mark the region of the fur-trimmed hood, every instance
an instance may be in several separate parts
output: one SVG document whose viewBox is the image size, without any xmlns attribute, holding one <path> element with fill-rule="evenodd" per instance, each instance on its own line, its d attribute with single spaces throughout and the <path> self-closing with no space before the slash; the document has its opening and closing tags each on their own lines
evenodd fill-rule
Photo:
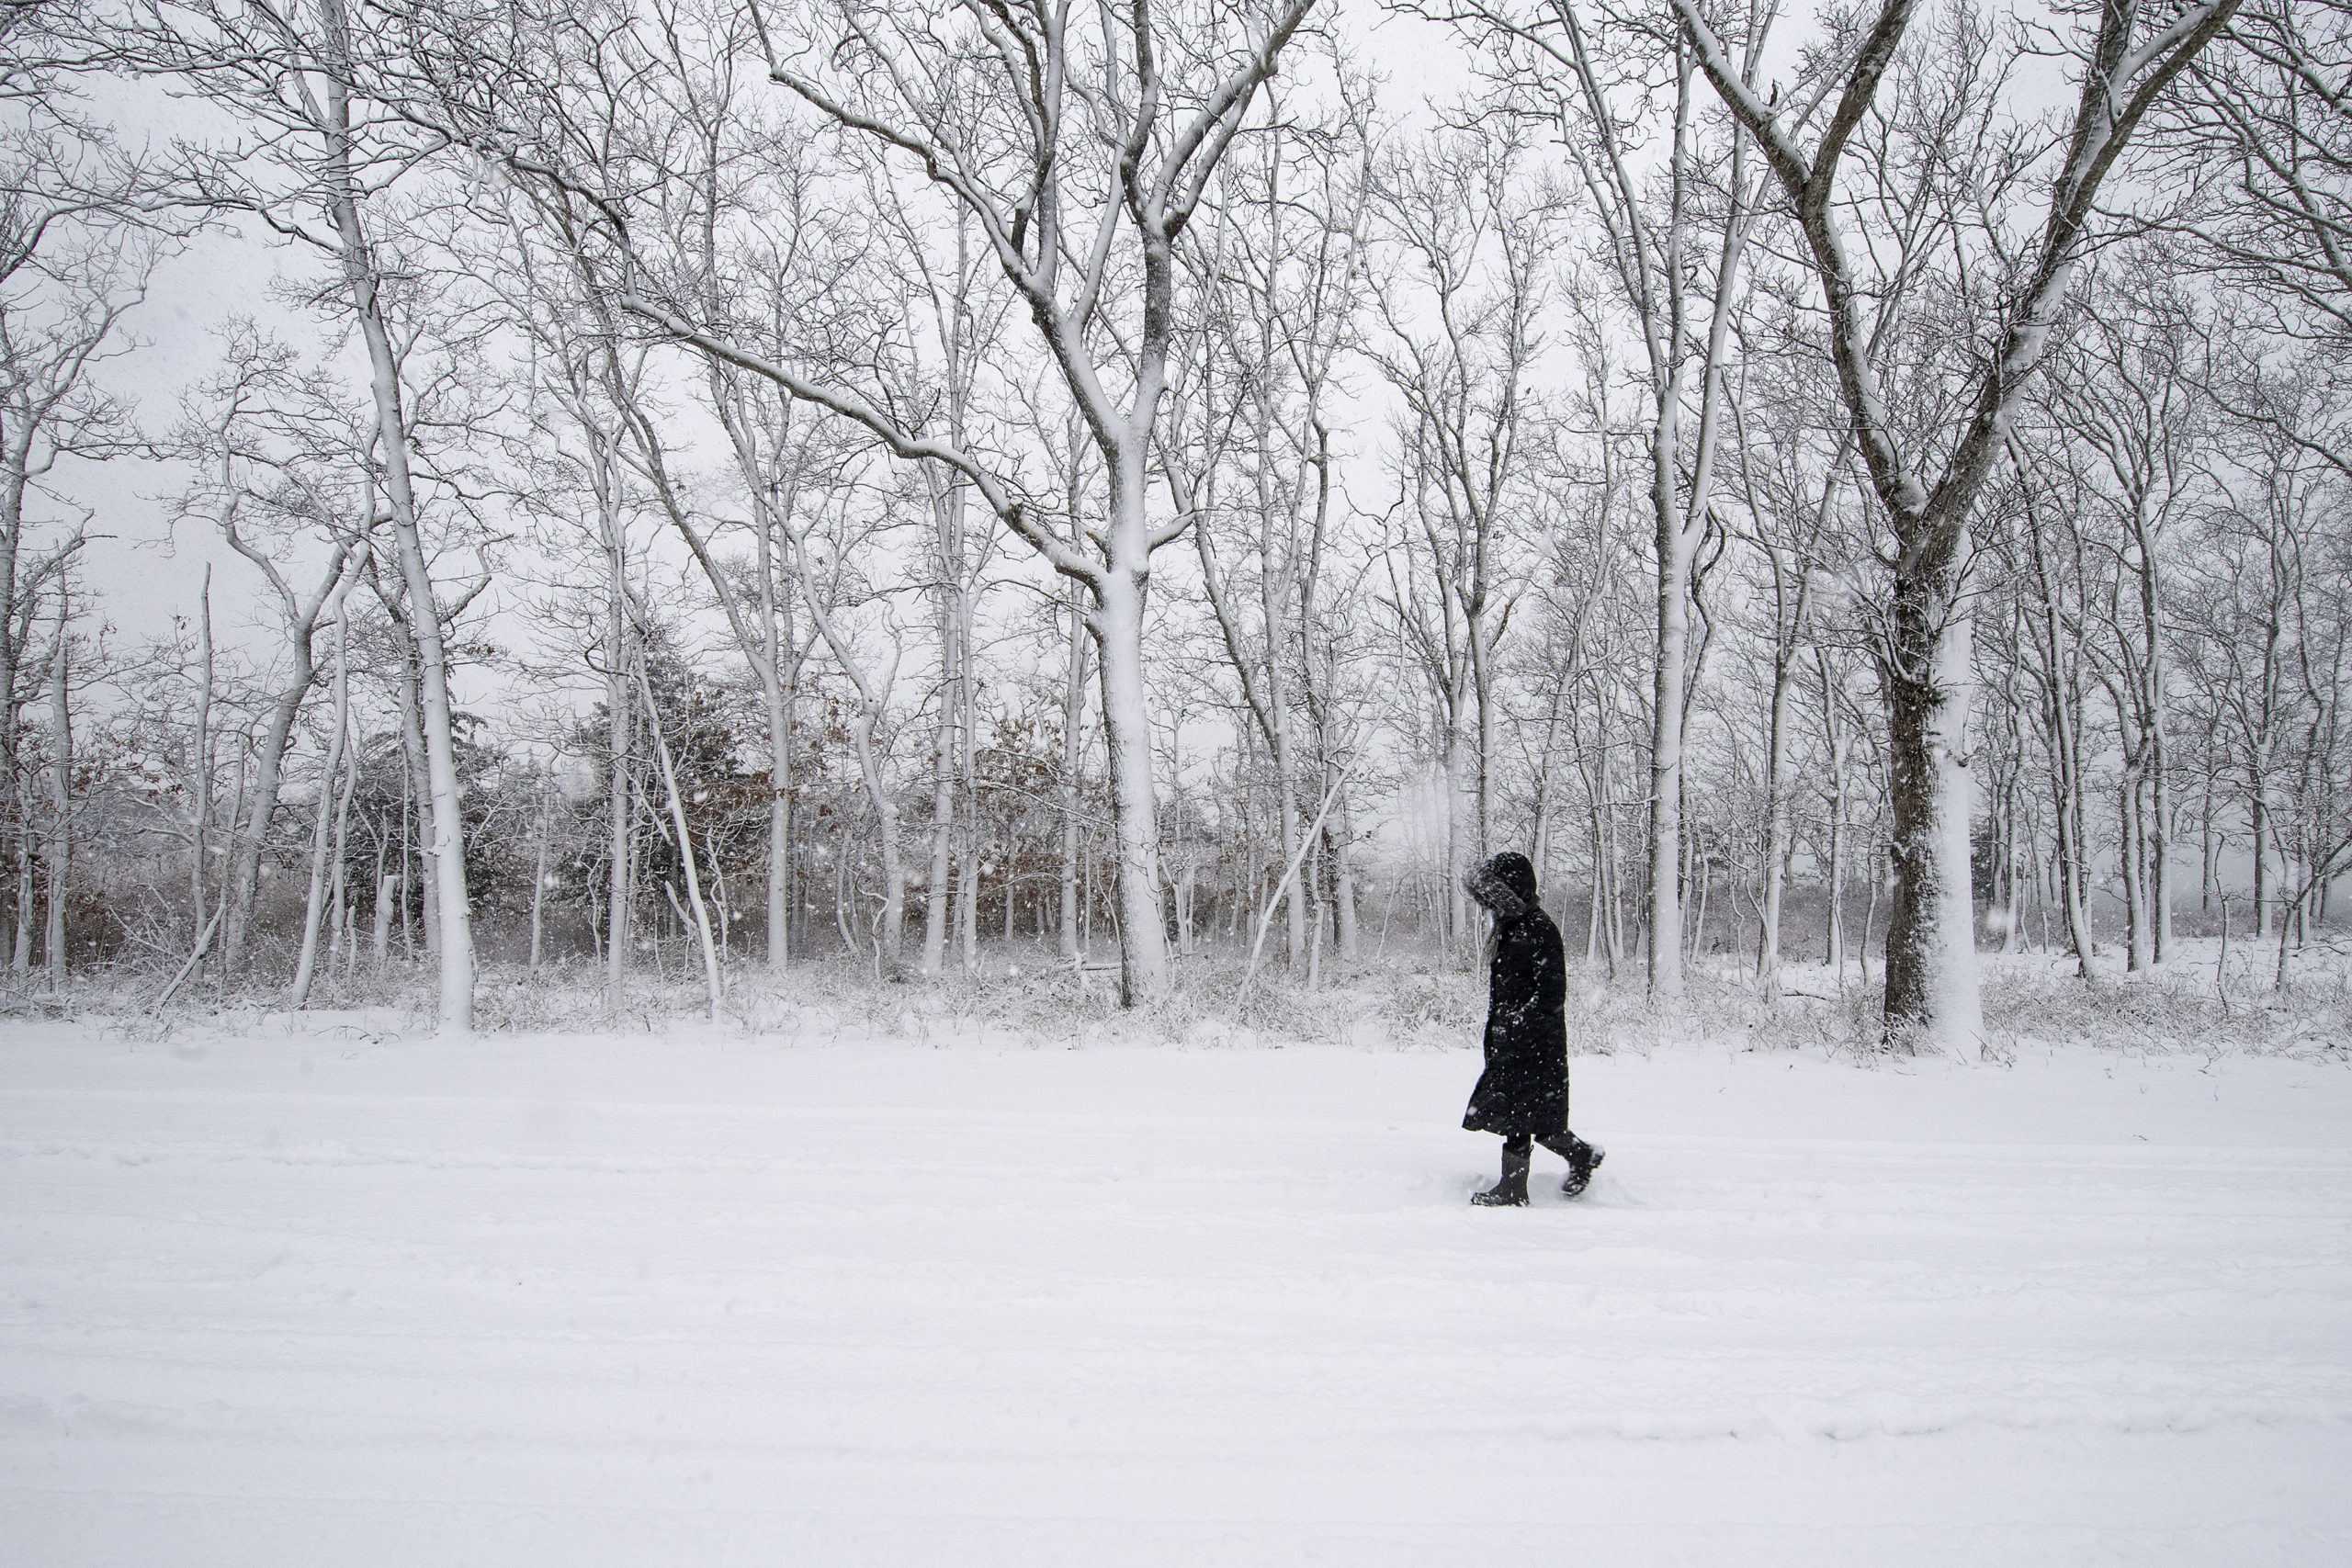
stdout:
<svg viewBox="0 0 2352 1568">
<path fill-rule="evenodd" d="M 1465 890 L 1499 920 L 1514 919 L 1539 907 L 1539 895 L 1533 868 L 1528 857 L 1516 852 L 1507 852 L 1495 855 L 1474 869 L 1464 878 Z"/>
</svg>

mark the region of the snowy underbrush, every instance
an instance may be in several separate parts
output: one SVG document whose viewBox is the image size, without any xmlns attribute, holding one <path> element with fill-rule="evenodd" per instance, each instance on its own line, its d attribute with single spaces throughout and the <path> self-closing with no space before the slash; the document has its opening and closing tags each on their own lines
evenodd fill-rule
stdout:
<svg viewBox="0 0 2352 1568">
<path fill-rule="evenodd" d="M 2096 960 L 2090 978 L 2080 976 L 2072 958 L 2038 955 L 1985 956 L 1982 968 L 1986 1057 L 2002 1060 L 2020 1051 L 2070 1043 L 2131 1053 L 2276 1055 L 2315 1061 L 2352 1061 L 2352 966 L 2342 953 L 2314 945 L 2280 987 L 2276 979 L 2275 953 L 2249 952 L 2239 943 L 2224 957 L 2216 941 L 2188 942 L 2165 965 L 2131 974 L 2114 960 Z"/>
<path fill-rule="evenodd" d="M 752 961 L 730 967 L 717 1030 L 738 1037 L 884 1038 L 938 1044 L 978 1041 L 1062 1050 L 1097 1044 L 1166 1044 L 1204 1050 L 1321 1043 L 1396 1050 L 1476 1050 L 1487 1000 L 1484 976 L 1438 951 L 1395 952 L 1349 964 L 1331 963 L 1313 989 L 1270 964 L 1250 975 L 1245 953 L 1213 950 L 1175 961 L 1170 994 L 1149 1008 L 1120 1009 L 1115 972 L 1081 972 L 1046 949 L 1025 946 L 989 951 L 977 976 L 877 972 L 872 961 L 831 955 L 796 960 L 780 978 Z M 2352 1061 L 2352 955 L 2315 945 L 2279 989 L 2271 955 L 2239 942 L 2224 957 L 2214 942 L 2187 942 L 2165 967 L 2132 974 L 2104 957 L 2086 981 L 2064 955 L 1983 954 L 1984 1060 L 1999 1062 L 2061 1044 L 2131 1053 L 2280 1055 L 2316 1061 Z M 1692 1043 L 1868 1063 L 1883 1055 L 1877 987 L 1814 964 L 1785 967 L 1779 998 L 1769 1002 L 1745 963 L 1694 964 L 1679 1002 L 1652 1002 L 1636 964 L 1618 972 L 1571 960 L 1566 1017 L 1574 1055 L 1642 1055 Z M 130 1038 L 161 1039 L 186 1032 L 413 1037 L 432 1029 L 435 996 L 429 968 L 407 966 L 321 982 L 306 1012 L 290 1013 L 277 988 L 189 985 L 159 1010 L 153 976 L 98 971 L 53 994 L 37 975 L 0 985 L 0 1018 L 84 1020 Z M 631 974 L 616 1003 L 606 998 L 601 964 L 578 958 L 544 964 L 485 964 L 477 990 L 476 1024 L 481 1032 L 660 1035 L 712 1029 L 699 974 Z"/>
</svg>

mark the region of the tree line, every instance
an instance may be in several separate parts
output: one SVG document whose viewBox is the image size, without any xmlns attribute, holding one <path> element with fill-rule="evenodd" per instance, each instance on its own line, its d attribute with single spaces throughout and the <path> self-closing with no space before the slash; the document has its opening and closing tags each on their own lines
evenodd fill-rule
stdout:
<svg viewBox="0 0 2352 1568">
<path fill-rule="evenodd" d="M 97 964 L 309 998 L 417 962 L 431 966 L 445 1029 L 469 1028 L 478 955 L 593 957 L 612 998 L 647 964 L 698 980 L 715 1017 L 734 972 L 822 951 L 941 976 L 1007 942 L 1079 962 L 1114 949 L 1126 1001 L 1163 995 L 1185 956 L 1222 945 L 1315 985 L 1399 941 L 1476 947 L 1463 872 L 1504 847 L 1532 855 L 1573 949 L 1671 1001 L 1694 964 L 1735 962 L 1773 997 L 1799 957 L 1881 989 L 1890 1043 L 1960 1043 L 1979 1029 L 1975 952 L 2033 943 L 2094 962 L 2102 898 L 2125 964 L 2165 964 L 2185 921 L 2275 942 L 2281 986 L 2352 856 L 2352 746 L 2344 735 L 2351 152 L 2352 6 L 2253 0 L 2012 11 L 1953 0 L 1785 16 L 1769 0 L 1411 0 L 1390 14 L 1467 72 L 1453 97 L 1407 102 L 1360 21 L 1300 0 L 1143 0 L 1125 9 L 882 0 L 7 0 L 0 184 L 0 919 L 19 976 Z M 75 483 L 110 459 L 171 477 L 161 529 L 226 553 L 171 627 L 113 626 Z M 181 254 L 227 230 L 278 247 L 282 297 L 216 329 L 212 361 L 168 411 L 133 400 L 141 313 L 178 285 Z M 132 108 L 169 103 L 178 134 L 140 132 Z M 225 637 L 215 592 L 256 610 Z"/>
</svg>

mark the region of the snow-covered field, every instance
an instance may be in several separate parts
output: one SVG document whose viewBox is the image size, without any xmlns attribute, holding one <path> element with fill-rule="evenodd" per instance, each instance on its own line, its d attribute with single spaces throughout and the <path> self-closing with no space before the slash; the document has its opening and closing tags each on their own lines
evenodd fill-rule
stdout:
<svg viewBox="0 0 2352 1568">
<path fill-rule="evenodd" d="M 1451 1129 L 1476 1068 L 1471 1053 L 1334 1047 L 1031 1049 L 996 1036 L 931 1045 L 811 1031 L 795 1038 L 496 1036 L 473 1044 L 277 1035 L 134 1044 L 86 1026 L 8 1023 L 0 1043 L 0 1561 L 19 1564 L 1157 1564 L 2352 1562 L 2352 1068 L 2272 1058 L 2030 1052 L 2009 1066 L 1885 1067 L 1697 1046 L 1576 1062 L 1577 1126 L 1610 1149 L 1591 1193 L 1570 1204 L 1543 1155 L 1532 1210 L 1472 1211 L 1496 1143 Z"/>
</svg>

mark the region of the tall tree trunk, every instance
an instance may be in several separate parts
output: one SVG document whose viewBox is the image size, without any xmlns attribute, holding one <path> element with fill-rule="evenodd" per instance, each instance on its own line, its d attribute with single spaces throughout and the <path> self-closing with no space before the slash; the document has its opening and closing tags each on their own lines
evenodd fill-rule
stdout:
<svg viewBox="0 0 2352 1568">
<path fill-rule="evenodd" d="M 390 933 L 400 881 L 397 874 L 384 871 L 382 867 L 386 846 L 380 840 L 379 845 L 371 938 L 371 958 L 375 974 L 380 976 L 386 969 L 390 954 Z"/>
<path fill-rule="evenodd" d="M 641 660 L 637 671 L 639 693 L 643 699 L 673 829 L 704 965 L 707 985 L 708 1019 L 715 1023 L 719 1017 L 723 990 L 722 974 L 696 864 L 695 852 L 673 759 L 662 728 L 659 713 Z"/>
<path fill-rule="evenodd" d="M 429 778 L 439 942 L 438 1024 L 445 1035 L 471 1033 L 475 967 L 447 655 L 431 575 L 421 540 L 419 513 L 410 472 L 410 440 L 401 402 L 398 356 L 383 309 L 380 271 L 361 220 L 347 82 L 351 60 L 344 0 L 320 0 L 327 113 L 325 173 L 330 215 L 337 232 L 345 285 L 368 354 L 385 491 L 411 611 L 411 627 L 422 667 L 422 714 Z"/>
<path fill-rule="evenodd" d="M 30 974 L 36 901 L 34 826 L 29 798 L 20 791 L 18 801 L 19 810 L 14 836 L 17 844 L 16 911 L 14 951 L 10 968 L 18 975 Z"/>
<path fill-rule="evenodd" d="M 853 738 L 870 801 L 876 812 L 877 839 L 885 885 L 878 952 L 880 956 L 894 963 L 900 955 L 903 942 L 905 871 L 901 854 L 899 808 L 884 777 L 874 740 L 879 719 L 878 709 L 864 708 L 853 728 Z"/>
<path fill-rule="evenodd" d="M 2162 590 L 2154 556 L 2152 534 L 2143 528 L 2140 541 L 2140 581 L 2144 641 L 2144 711 L 2143 719 L 2151 785 L 2151 812 L 2146 837 L 2150 860 L 2150 897 L 2153 904 L 2152 962 L 2160 965 L 2168 961 L 2173 942 L 2172 834 L 2174 826 L 2166 688 L 2166 649 L 2163 625 Z"/>
<path fill-rule="evenodd" d="M 2274 835 L 2266 774 L 2258 768 L 2250 774 L 2248 787 L 2252 860 L 2252 894 L 2256 911 L 2256 936 L 2266 941 L 2271 935 L 2278 900 L 2271 863 Z"/>
<path fill-rule="evenodd" d="M 1825 937 L 1826 957 L 1842 993 L 1847 950 L 1844 918 L 1845 863 L 1844 859 L 1847 799 L 1846 781 L 1850 742 L 1839 715 L 1837 694 L 1826 653 L 1816 652 L 1816 664 L 1820 675 L 1828 752 L 1827 808 L 1826 920 Z"/>
<path fill-rule="evenodd" d="M 1148 568 L 1141 441 L 1114 463 L 1111 560 L 1100 580 L 1092 615 L 1113 808 L 1123 1002 L 1131 1008 L 1155 1000 L 1166 990 L 1169 970 L 1159 878 L 1159 849 L 1150 729 L 1147 704 L 1142 636 Z"/>
<path fill-rule="evenodd" d="M 1437 847 L 1441 860 L 1436 888 L 1430 899 L 1442 948 L 1451 955 L 1466 919 L 1460 907 L 1463 896 L 1461 879 L 1466 865 L 1462 802 L 1462 744 L 1451 712 L 1441 716 L 1443 729 L 1438 784 L 1442 793 L 1443 840 Z"/>
<path fill-rule="evenodd" d="M 1352 963 L 1359 957 L 1360 941 L 1357 879 L 1354 869 L 1351 803 L 1342 784 L 1329 831 L 1335 910 L 1334 930 L 1337 955 L 1344 963 Z"/>
<path fill-rule="evenodd" d="M 633 936 L 634 891 L 631 875 L 631 834 L 635 794 L 632 764 L 633 696 L 627 672 L 634 657 L 629 643 L 622 595 L 625 590 L 617 573 L 609 589 L 605 634 L 606 680 L 606 837 L 607 874 L 605 991 L 606 1008 L 618 1008 L 623 998 Z"/>
<path fill-rule="evenodd" d="M 806 608 L 809 608 L 813 625 L 857 694 L 857 715 L 851 730 L 862 778 L 875 814 L 885 889 L 876 958 L 895 964 L 900 956 L 903 942 L 905 873 L 901 852 L 899 812 L 875 742 L 888 694 L 889 681 L 877 684 L 860 663 L 854 647 L 837 628 L 821 595 L 802 541 L 796 538 L 791 547 Z"/>
<path fill-rule="evenodd" d="M 1498 705 L 1495 697 L 1494 655 L 1483 614 L 1472 621 L 1467 636 L 1471 655 L 1470 665 L 1476 716 L 1474 782 L 1476 840 L 1476 859 L 1482 863 L 1498 851 L 1497 795 L 1494 775 L 1495 758 L 1498 750 Z"/>
<path fill-rule="evenodd" d="M 242 970 L 258 899 L 260 865 L 279 800 L 284 762 L 295 723 L 316 679 L 313 644 L 319 619 L 331 598 L 340 602 L 347 563 L 356 558 L 345 547 L 338 547 L 327 575 L 308 604 L 300 602 L 286 588 L 273 564 L 240 538 L 232 525 L 228 530 L 231 547 L 263 567 L 280 593 L 287 620 L 292 673 L 269 704 L 259 741 L 255 781 L 248 814 L 236 831 L 231 868 L 229 913 L 223 933 L 222 958 L 224 973 L 233 976 Z"/>
<path fill-rule="evenodd" d="M 1970 856 L 1970 800 L 1965 729 L 1971 688 L 1972 629 L 1966 607 L 1957 597 L 1956 565 L 1929 555 L 1918 570 L 1898 578 L 1895 611 L 1883 672 L 1889 723 L 1889 789 L 1893 823 L 1891 856 L 1895 879 L 1885 952 L 1885 1013 L 1890 1042 L 1915 1051 L 1931 1046 L 1958 1053 L 1981 1037 Z"/>
<path fill-rule="evenodd" d="M 2027 502 L 2028 536 L 2040 601 L 2034 609 L 2031 626 L 2042 690 L 2044 728 L 2049 752 L 2062 909 L 2081 978 L 2091 978 L 2093 945 L 2086 904 L 2086 846 L 2085 841 L 2080 657 L 2060 611 L 2061 584 L 2049 566 L 2030 497 Z"/>
<path fill-rule="evenodd" d="M 1651 739 L 1647 897 L 1650 937 L 1646 977 L 1651 997 L 1672 1000 L 1684 993 L 1681 944 L 1682 761 L 1688 637 L 1690 543 L 1669 500 L 1660 499 L 1656 507 L 1659 558 Z M 1668 473 L 1657 481 L 1663 487 L 1673 482 Z"/>
<path fill-rule="evenodd" d="M 783 668 L 783 655 L 787 645 L 798 651 L 789 634 L 790 598 L 780 604 L 775 590 L 771 539 L 763 526 L 757 543 L 757 562 L 761 582 L 761 606 L 769 675 L 763 687 L 770 752 L 767 868 L 765 876 L 766 964 L 771 974 L 781 974 L 786 965 L 790 949 L 792 793 L 790 747 L 797 679 L 797 659 L 788 678 Z"/>
<path fill-rule="evenodd" d="M 1773 672 L 1769 715 L 1763 856 L 1764 885 L 1760 910 L 1758 967 L 1766 999 L 1777 1001 L 1780 992 L 1781 913 L 1792 839 L 1787 779 L 1788 700 L 1797 657 L 1796 639 L 1802 631 L 1810 581 L 1807 574 L 1800 576 L 1793 622 L 1784 630 L 1776 623 Z"/>
<path fill-rule="evenodd" d="M 1268 659 L 1264 675 L 1272 722 L 1270 739 L 1274 761 L 1278 834 L 1283 863 L 1288 864 L 1298 851 L 1301 824 L 1299 804 L 1300 780 L 1288 687 L 1277 646 L 1283 620 L 1271 583 L 1261 587 Z M 1294 881 L 1284 900 L 1284 962 L 1295 974 L 1302 968 L 1306 949 L 1306 913 L 1305 889 Z"/>
<path fill-rule="evenodd" d="M 358 776 L 357 757 L 346 739 L 343 777 L 336 799 L 332 859 L 332 940 L 329 951 L 329 973 L 333 974 L 339 960 L 346 983 L 356 972 L 356 935 L 354 916 L 356 905 L 350 895 L 349 861 L 349 829 L 350 808 Z"/>
<path fill-rule="evenodd" d="M 333 728 L 318 793 L 311 869 L 306 899 L 302 939 L 294 979 L 289 988 L 288 1005 L 297 1011 L 306 1007 L 316 964 L 321 924 L 328 886 L 328 854 L 334 837 L 334 807 L 338 774 L 342 770 L 348 733 L 348 626 L 339 602 L 335 621 L 336 637 Z"/>
<path fill-rule="evenodd" d="M 36 432 L 31 421 L 18 417 L 5 433 L 6 446 L 0 447 L 0 845 L 15 852 L 17 862 L 6 881 L 14 885 L 17 936 L 9 964 L 13 973 L 27 974 L 30 962 L 29 802 L 19 773 L 21 739 L 17 690 L 20 651 L 16 636 L 23 533 L 23 505 L 30 482 Z M 193 919 L 199 931 L 206 919 L 199 884 Z M 197 854 L 202 854 L 200 829 Z M 206 577 L 208 609 L 209 568 Z"/>
<path fill-rule="evenodd" d="M 959 748 L 956 732 L 961 716 L 957 694 L 957 652 L 952 590 L 943 589 L 938 594 L 936 627 L 940 647 L 939 721 L 934 741 L 932 838 L 925 905 L 924 933 L 921 966 L 922 975 L 935 978 L 942 973 L 952 913 L 950 874 L 957 818 L 956 790 Z"/>
<path fill-rule="evenodd" d="M 2142 784 L 2138 758 L 2127 751 L 2126 763 L 2118 785 L 2118 861 L 2125 904 L 2127 971 L 2137 972 L 2148 966 L 2152 943 L 2143 876 L 2145 869 L 2145 842 L 2142 813 Z"/>
<path fill-rule="evenodd" d="M 414 808 L 417 829 L 414 839 L 420 871 L 420 890 L 426 957 L 437 960 L 441 929 L 438 919 L 438 880 L 435 865 L 430 777 L 419 701 L 416 660 L 413 636 L 402 639 L 397 669 L 396 696 L 407 773 L 406 799 Z M 414 958 L 414 937 L 410 929 L 407 894 L 408 848 L 404 843 L 401 863 L 401 918 L 408 957 Z M 403 633 L 410 629 L 407 618 L 397 617 Z"/>
<path fill-rule="evenodd" d="M 58 610 L 49 682 L 51 819 L 43 853 L 46 874 L 46 927 L 44 947 L 48 984 L 52 992 L 62 992 L 67 979 L 66 921 L 71 852 L 71 801 L 72 744 L 69 697 L 69 644 L 70 611 L 67 581 L 61 573 L 58 587 Z"/>
<path fill-rule="evenodd" d="M 553 812 L 553 793 L 548 780 L 543 777 L 540 784 L 541 801 L 534 862 L 530 925 L 530 942 L 527 968 L 535 976 L 542 965 L 544 955 L 544 909 L 548 878 L 547 865 L 550 845 Z"/>
<path fill-rule="evenodd" d="M 1080 727 L 1084 711 L 1085 649 L 1084 620 L 1075 587 L 1071 590 L 1063 702 L 1063 746 L 1061 794 L 1061 835 L 1059 940 L 1063 958 L 1076 961 L 1080 954 Z"/>
<path fill-rule="evenodd" d="M 957 869 L 958 931 L 961 966 L 967 976 L 978 974 L 978 936 L 980 884 L 981 807 L 978 764 L 978 682 L 974 669 L 974 596 L 967 592 L 957 596 L 957 634 L 960 651 L 956 695 L 961 715 L 957 728 L 961 750 L 959 769 L 964 803 L 963 854 Z M 1008 840 L 1004 847 L 1003 883 L 1006 904 L 1006 937 L 1011 941 L 1013 914 L 1015 846 Z"/>
<path fill-rule="evenodd" d="M 192 777 L 192 796 L 189 875 L 191 897 L 191 953 L 198 951 L 207 921 L 205 871 L 209 844 L 208 833 L 213 805 L 213 747 L 210 724 L 215 679 L 215 661 L 209 599 L 210 565 L 207 564 L 199 601 L 199 683 L 189 766 Z M 12 706 L 6 716 L 13 720 Z"/>
</svg>

